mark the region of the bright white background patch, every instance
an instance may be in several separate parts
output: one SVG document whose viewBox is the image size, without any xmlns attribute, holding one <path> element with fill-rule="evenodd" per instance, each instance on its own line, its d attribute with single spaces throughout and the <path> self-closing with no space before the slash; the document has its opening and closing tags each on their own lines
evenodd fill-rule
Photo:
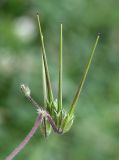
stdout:
<svg viewBox="0 0 119 160">
<path fill-rule="evenodd" d="M 36 29 L 34 21 L 30 18 L 26 16 L 18 18 L 17 18 L 14 23 L 14 33 L 17 34 L 15 35 L 19 37 L 21 41 L 26 42 L 32 41 L 35 37 L 36 35 Z"/>
</svg>

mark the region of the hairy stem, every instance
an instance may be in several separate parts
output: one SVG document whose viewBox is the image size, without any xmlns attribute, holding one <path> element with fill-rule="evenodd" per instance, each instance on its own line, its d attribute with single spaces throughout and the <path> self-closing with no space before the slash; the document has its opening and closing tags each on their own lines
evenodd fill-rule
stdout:
<svg viewBox="0 0 119 160">
<path fill-rule="evenodd" d="M 32 105 L 37 109 L 42 108 L 44 107 L 39 106 L 39 104 L 30 96 L 26 98 L 32 103 Z"/>
<path fill-rule="evenodd" d="M 5 160 L 12 160 L 25 146 L 30 140 L 35 133 L 38 128 L 39 124 L 40 125 L 42 118 L 42 113 L 40 113 L 37 118 L 35 123 L 34 124 L 33 128 L 31 130 L 25 138 L 18 146 L 19 147 L 16 147 L 14 151 L 7 156 Z"/>
<path fill-rule="evenodd" d="M 55 132 L 59 134 L 62 134 L 62 130 L 59 129 L 56 125 L 53 119 L 50 115 L 50 114 L 46 112 L 48 114 L 46 115 L 48 120 L 52 127 L 54 131 Z"/>
<path fill-rule="evenodd" d="M 45 113 L 45 116 L 41 117 L 43 118 L 44 128 L 45 126 L 44 130 L 45 128 L 45 134 L 46 138 L 47 136 L 46 133 L 47 135 L 46 130 L 46 118 L 47 118 L 52 127 L 54 131 L 55 132 L 59 134 L 60 134 L 63 132 L 61 131 L 60 130 L 55 123 L 55 122 L 49 113 L 44 109 L 42 108 L 44 107 L 39 106 L 39 104 L 29 95 L 30 96 L 26 96 L 26 97 L 33 105 L 37 110 L 40 114 L 41 111 L 41 113 Z"/>
<path fill-rule="evenodd" d="M 21 86 L 21 90 L 24 94 L 26 98 L 30 101 L 35 108 L 36 109 L 42 109 L 44 107 L 39 106 L 39 104 L 31 97 L 30 93 L 30 89 L 23 84 Z"/>
</svg>

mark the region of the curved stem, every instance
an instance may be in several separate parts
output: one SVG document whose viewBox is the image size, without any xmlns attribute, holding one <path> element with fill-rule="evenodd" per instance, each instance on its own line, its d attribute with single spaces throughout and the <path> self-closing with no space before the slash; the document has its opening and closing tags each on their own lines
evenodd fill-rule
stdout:
<svg viewBox="0 0 119 160">
<path fill-rule="evenodd" d="M 11 160 L 22 150 L 32 137 L 35 133 L 38 128 L 39 124 L 41 123 L 42 117 L 42 113 L 40 113 L 37 118 L 35 123 L 34 124 L 33 128 L 31 130 L 25 138 L 18 146 L 19 147 L 16 147 L 14 151 L 7 156 L 5 160 Z"/>
<path fill-rule="evenodd" d="M 53 119 L 48 112 L 47 115 L 46 115 L 48 120 L 52 127 L 54 131 L 55 132 L 59 134 L 62 134 L 63 133 L 61 129 L 60 131 L 59 127 L 58 129 Z"/>
</svg>

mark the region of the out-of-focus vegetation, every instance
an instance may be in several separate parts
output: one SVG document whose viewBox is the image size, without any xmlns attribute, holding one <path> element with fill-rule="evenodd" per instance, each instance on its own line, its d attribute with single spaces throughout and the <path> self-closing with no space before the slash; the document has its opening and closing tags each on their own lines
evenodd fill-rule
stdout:
<svg viewBox="0 0 119 160">
<path fill-rule="evenodd" d="M 101 32 L 101 39 L 95 54 L 92 65 L 76 110 L 76 114 L 74 124 L 72 128 L 67 134 L 60 136 L 53 134 L 47 139 L 43 138 L 39 129 L 28 145 L 25 148 L 16 158 L 20 160 L 73 160 L 119 160 L 119 1 L 113 0 L 65 0 L 57 1 L 53 0 L 49 1 L 33 0 L 1 0 L 0 3 L 0 158 L 1 160 L 18 145 L 28 132 L 32 126 L 36 118 L 37 114 L 21 93 L 19 88 L 21 83 L 25 83 L 31 88 L 33 97 L 41 104 L 43 103 L 41 64 L 40 47 L 40 41 L 36 16 L 36 12 L 40 11 L 42 25 L 44 34 L 48 60 L 52 82 L 52 85 L 57 97 L 58 66 L 59 38 L 60 23 L 63 23 L 64 62 L 63 81 L 63 99 L 64 107 L 68 108 L 82 75 L 90 53 L 98 32 Z"/>
</svg>

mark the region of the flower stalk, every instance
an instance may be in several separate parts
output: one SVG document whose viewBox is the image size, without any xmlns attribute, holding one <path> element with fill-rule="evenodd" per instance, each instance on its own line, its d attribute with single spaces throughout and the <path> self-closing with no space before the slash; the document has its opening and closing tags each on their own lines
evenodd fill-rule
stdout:
<svg viewBox="0 0 119 160">
<path fill-rule="evenodd" d="M 5 160 L 12 160 L 25 146 L 30 140 L 35 133 L 39 126 L 42 120 L 42 113 L 40 113 L 37 118 L 32 129 L 31 130 L 25 138 L 18 146 L 16 149 L 15 147 L 15 149 L 11 154 L 7 156 Z"/>
</svg>

